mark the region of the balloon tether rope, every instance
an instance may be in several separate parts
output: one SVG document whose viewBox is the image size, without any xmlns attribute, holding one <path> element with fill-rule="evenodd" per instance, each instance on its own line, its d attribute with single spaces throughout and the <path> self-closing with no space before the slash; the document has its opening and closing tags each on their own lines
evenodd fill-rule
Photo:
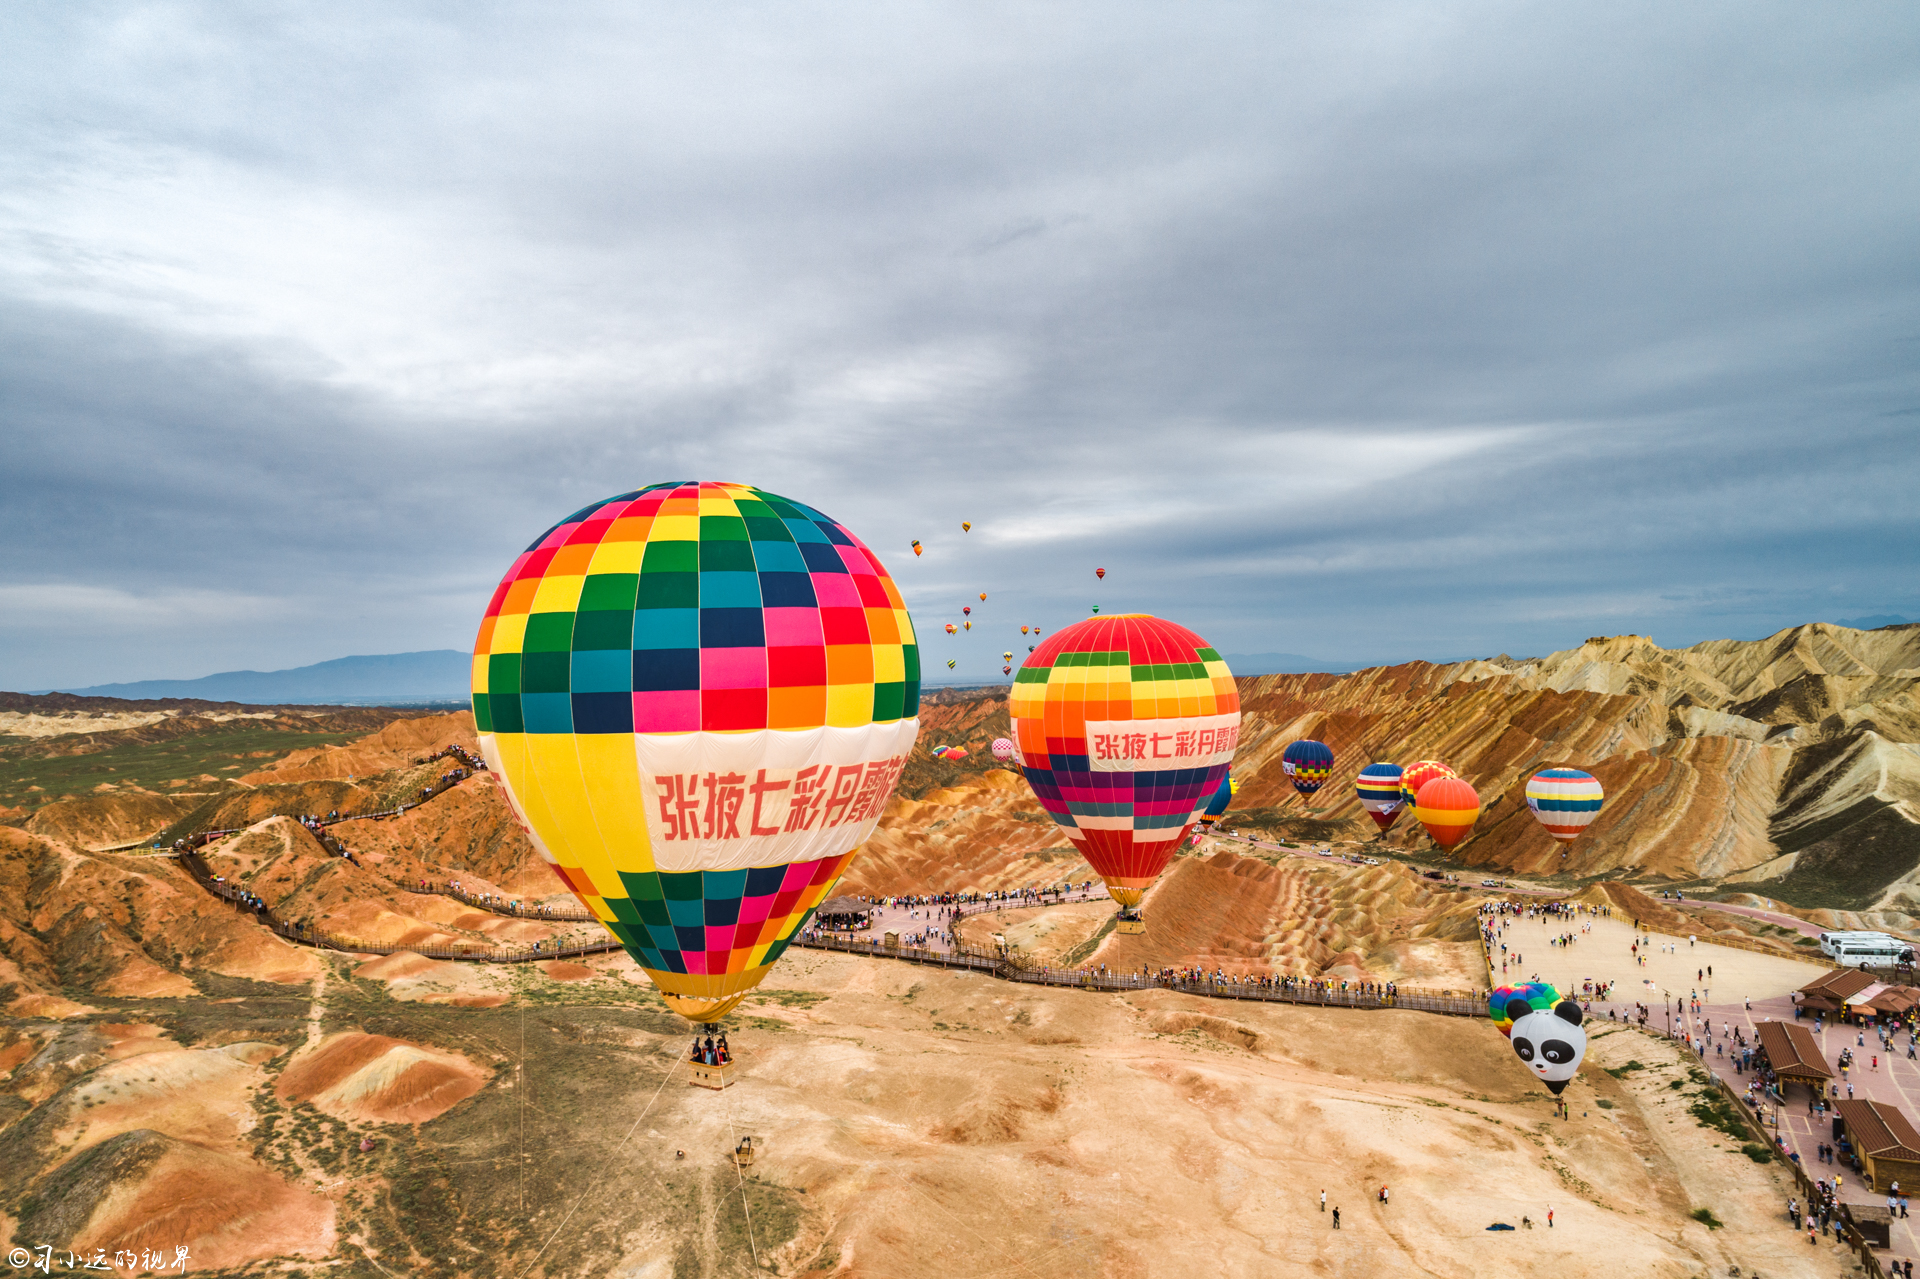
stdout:
<svg viewBox="0 0 1920 1279">
<path fill-rule="evenodd" d="M 625 1146 L 658 1099 L 667 1084 L 677 1072 L 680 1063 L 677 1056 L 670 1065 L 653 1097 L 635 1120 L 621 1141 L 610 1154 L 609 1159 L 617 1155 Z M 591 1185 L 583 1189 L 568 1212 L 521 1274 L 521 1279 L 530 1273 L 554 1240 L 570 1220 L 591 1189 Z"/>
</svg>

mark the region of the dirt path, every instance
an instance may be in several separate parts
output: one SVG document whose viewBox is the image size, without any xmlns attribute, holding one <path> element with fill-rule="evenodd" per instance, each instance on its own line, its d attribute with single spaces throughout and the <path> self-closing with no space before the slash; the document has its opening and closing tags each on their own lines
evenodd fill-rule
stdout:
<svg viewBox="0 0 1920 1279">
<path fill-rule="evenodd" d="M 306 1046 L 310 1048 L 319 1042 L 323 1035 L 323 1025 L 325 1009 L 324 998 L 330 966 L 323 958 L 313 984 L 307 1021 Z"/>
</svg>

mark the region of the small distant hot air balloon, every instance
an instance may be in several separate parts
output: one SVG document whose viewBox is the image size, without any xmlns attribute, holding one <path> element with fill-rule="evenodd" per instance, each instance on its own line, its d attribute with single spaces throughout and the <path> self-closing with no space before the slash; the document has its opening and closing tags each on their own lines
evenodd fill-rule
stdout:
<svg viewBox="0 0 1920 1279">
<path fill-rule="evenodd" d="M 1401 791 L 1404 802 L 1410 805 L 1415 801 L 1419 788 L 1428 781 L 1438 777 L 1452 777 L 1457 775 L 1450 767 L 1439 761 L 1423 760 L 1409 766 L 1403 771 L 1401 779 Z"/>
<path fill-rule="evenodd" d="M 1481 810 L 1480 798 L 1470 784 L 1456 777 L 1435 777 L 1421 786 L 1416 798 L 1413 815 L 1442 849 L 1450 850 L 1469 834 Z"/>
<path fill-rule="evenodd" d="M 1282 767 L 1297 792 L 1304 796 L 1317 792 L 1329 776 L 1335 761 L 1334 753 L 1323 743 L 1308 738 L 1291 742 L 1285 749 L 1282 756 Z"/>
<path fill-rule="evenodd" d="M 956 762 L 967 757 L 970 753 L 963 747 L 956 746 L 949 748 L 947 754 L 947 758 L 952 761 Z"/>
<path fill-rule="evenodd" d="M 995 738 L 991 744 L 991 751 L 995 758 L 1003 761 L 1011 759 L 1015 752 L 1015 744 L 1008 738 Z"/>
<path fill-rule="evenodd" d="M 1020 629 L 1023 635 L 1029 633 L 1029 627 L 1026 625 L 1022 625 Z"/>
<path fill-rule="evenodd" d="M 971 621 L 967 621 L 963 623 L 963 629 L 970 631 L 971 629 Z"/>
<path fill-rule="evenodd" d="M 1106 570 L 1102 567 L 1096 569 L 1096 578 L 1103 579 L 1106 574 Z"/>
<path fill-rule="evenodd" d="M 1010 675 L 1012 669 L 1010 664 L 1003 666 L 1003 675 Z"/>
<path fill-rule="evenodd" d="M 1575 769 L 1548 769 L 1535 774 L 1528 782 L 1525 793 L 1526 801 L 1536 818 L 1553 838 L 1564 843 L 1573 842 L 1598 814 L 1604 802 L 1604 792 L 1598 780 L 1590 774 Z"/>
<path fill-rule="evenodd" d="M 1033 653 L 1036 646 L 1030 645 L 1028 649 L 1028 653 Z"/>
<path fill-rule="evenodd" d="M 916 556 L 920 556 L 923 552 L 922 544 L 918 539 L 911 541 L 911 547 Z"/>
<path fill-rule="evenodd" d="M 1003 660 L 1010 662 L 1013 655 L 1011 651 L 1003 652 Z"/>
<path fill-rule="evenodd" d="M 1239 788 L 1239 780 L 1230 774 L 1223 779 L 1199 817 L 1199 824 L 1204 832 L 1209 832 L 1224 813 Z"/>
<path fill-rule="evenodd" d="M 946 632 L 950 635 L 957 634 L 959 629 L 957 625 L 948 622 L 945 626 Z"/>
<path fill-rule="evenodd" d="M 980 592 L 979 595 L 979 599 L 984 602 L 988 597 L 986 592 Z"/>
<path fill-rule="evenodd" d="M 948 659 L 947 664 L 950 670 L 956 668 L 956 661 L 953 659 Z"/>
<path fill-rule="evenodd" d="M 1091 607 L 1091 614 L 1097 615 L 1100 611 L 1100 606 L 1096 604 Z"/>
<path fill-rule="evenodd" d="M 963 521 L 961 525 L 963 532 L 969 532 L 971 528 L 971 523 Z"/>
<path fill-rule="evenodd" d="M 1355 783 L 1356 794 L 1368 814 L 1383 833 L 1393 825 L 1404 808 L 1406 801 L 1401 791 L 1402 768 L 1394 763 L 1375 762 L 1362 769 Z"/>
</svg>

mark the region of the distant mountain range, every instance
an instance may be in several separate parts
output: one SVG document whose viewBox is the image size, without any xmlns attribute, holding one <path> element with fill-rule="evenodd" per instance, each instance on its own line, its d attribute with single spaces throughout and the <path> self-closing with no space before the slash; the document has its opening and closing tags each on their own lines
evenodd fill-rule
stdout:
<svg viewBox="0 0 1920 1279">
<path fill-rule="evenodd" d="M 1899 615 L 1874 615 L 1851 619 L 1837 620 L 1836 625 L 1862 630 L 1873 630 L 1890 626 L 1912 624 L 1913 620 Z"/>
<path fill-rule="evenodd" d="M 1256 654 L 1221 654 L 1230 669 L 1236 676 L 1275 674 L 1330 673 L 1345 674 L 1364 669 L 1362 665 L 1330 663 L 1293 653 L 1260 653 Z"/>
<path fill-rule="evenodd" d="M 280 671 L 230 671 L 187 680 L 149 680 L 75 688 L 32 691 L 139 700 L 184 698 L 256 704 L 385 704 L 427 702 L 466 702 L 469 692 L 471 654 L 457 650 L 430 650 L 403 654 L 352 656 Z M 1316 673 L 1351 673 L 1360 665 L 1327 663 L 1295 653 L 1224 654 L 1230 669 L 1237 675 Z M 923 682 L 931 688 L 948 683 L 980 684 L 979 678 L 941 680 L 930 677 Z"/>
<path fill-rule="evenodd" d="M 78 695 L 132 699 L 188 698 L 258 704 L 380 704 L 467 701 L 472 655 L 458 650 L 431 650 L 401 654 L 352 656 L 280 671 L 230 671 L 190 680 L 150 680 L 57 690 Z"/>
</svg>

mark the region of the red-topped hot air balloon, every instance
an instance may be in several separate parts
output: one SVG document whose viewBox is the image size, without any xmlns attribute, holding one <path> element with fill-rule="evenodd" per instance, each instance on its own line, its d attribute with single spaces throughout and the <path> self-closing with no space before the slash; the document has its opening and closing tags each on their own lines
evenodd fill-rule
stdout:
<svg viewBox="0 0 1920 1279">
<path fill-rule="evenodd" d="M 971 610 L 970 606 L 963 606 L 963 615 L 970 615 Z"/>
<path fill-rule="evenodd" d="M 1437 760 L 1422 760 L 1405 768 L 1400 778 L 1400 788 L 1405 801 L 1410 805 L 1415 802 L 1420 786 L 1437 777 L 1453 777 L 1458 775 L 1447 765 Z"/>
<path fill-rule="evenodd" d="M 1103 579 L 1106 574 L 1106 570 L 1102 567 L 1100 567 L 1095 570 L 1097 579 Z"/>
<path fill-rule="evenodd" d="M 950 635 L 957 634 L 959 629 L 957 625 L 948 622 L 945 626 L 946 633 Z"/>
<path fill-rule="evenodd" d="M 1470 784 L 1456 777 L 1435 777 L 1422 785 L 1417 794 L 1413 814 L 1441 849 L 1450 850 L 1469 834 L 1481 811 L 1480 798 Z"/>
<path fill-rule="evenodd" d="M 1023 770 L 1036 796 L 1124 908 L 1116 926 L 1132 933 L 1143 928 L 1134 910 L 1227 774 L 1241 729 L 1239 699 L 1229 668 L 1207 641 L 1177 624 L 1144 614 L 1124 614 L 1083 620 L 1053 635 L 1016 675 L 1008 706 Z"/>
</svg>

